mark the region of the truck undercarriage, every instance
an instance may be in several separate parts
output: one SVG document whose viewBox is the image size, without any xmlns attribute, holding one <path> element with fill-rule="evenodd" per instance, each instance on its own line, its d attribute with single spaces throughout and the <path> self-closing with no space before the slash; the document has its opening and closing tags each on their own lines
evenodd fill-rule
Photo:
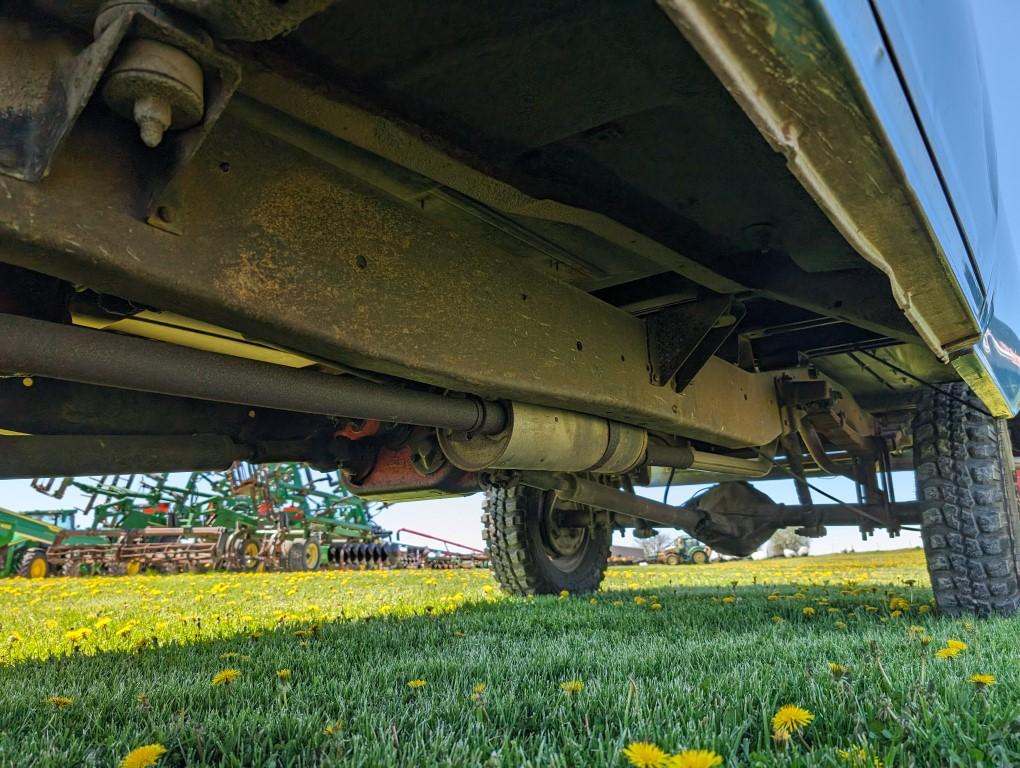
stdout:
<svg viewBox="0 0 1020 768">
<path fill-rule="evenodd" d="M 821 536 L 825 524 L 897 529 L 932 517 L 924 502 L 895 502 L 889 473 L 930 463 L 939 440 L 918 444 L 916 423 L 941 430 L 930 414 L 952 410 L 946 429 L 985 431 L 1009 447 L 993 417 L 1009 415 L 969 352 L 979 329 L 846 64 L 815 9 L 795 1 L 758 6 L 701 2 L 350 3 L 168 2 L 20 3 L 0 24 L 0 372 L 0 471 L 3 477 L 223 468 L 235 461 L 301 461 L 343 471 L 350 489 L 368 498 L 403 500 L 489 490 L 484 524 L 498 577 L 507 589 L 524 592 L 594 589 L 602 578 L 612 528 L 680 527 L 722 552 L 745 555 L 782 525 Z M 954 581 L 940 592 L 943 610 L 1012 610 L 1020 599 L 1014 569 L 986 595 Z M 680 508 L 639 498 L 636 485 L 722 482 L 718 489 Z M 813 504 L 807 483 L 813 475 L 844 475 L 857 483 L 858 504 Z M 743 479 L 793 477 L 802 503 L 784 507 L 751 497 Z M 961 567 L 957 561 L 931 564 L 934 579 Z"/>
</svg>

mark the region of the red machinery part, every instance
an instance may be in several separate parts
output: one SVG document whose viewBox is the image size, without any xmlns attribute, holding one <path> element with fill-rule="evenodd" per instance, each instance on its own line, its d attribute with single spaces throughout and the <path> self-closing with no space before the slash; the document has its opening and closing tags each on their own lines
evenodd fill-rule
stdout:
<svg viewBox="0 0 1020 768">
<path fill-rule="evenodd" d="M 372 419 L 367 419 L 362 421 L 352 421 L 336 432 L 336 436 L 346 438 L 350 440 L 358 440 L 369 437 L 375 436 L 379 432 L 381 425 L 380 421 Z"/>
<path fill-rule="evenodd" d="M 412 462 L 412 449 L 409 444 L 397 449 L 381 448 L 370 472 L 357 482 L 345 472 L 344 483 L 352 493 L 365 499 L 385 501 L 405 501 L 465 495 L 481 491 L 478 474 L 461 470 L 446 462 L 432 474 L 422 475 Z"/>
</svg>

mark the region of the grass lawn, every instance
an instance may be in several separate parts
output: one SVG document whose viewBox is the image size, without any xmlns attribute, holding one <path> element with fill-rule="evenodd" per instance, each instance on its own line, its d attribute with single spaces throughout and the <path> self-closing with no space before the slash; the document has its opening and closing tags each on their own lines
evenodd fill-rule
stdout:
<svg viewBox="0 0 1020 768">
<path fill-rule="evenodd" d="M 690 566 L 612 569 L 600 594 L 523 600 L 502 597 L 487 571 L 322 572 L 307 574 L 223 574 L 2 581 L 0 591 L 0 766 L 115 766 L 133 747 L 157 743 L 167 748 L 157 765 L 292 766 L 625 766 L 622 750 L 633 741 L 655 742 L 664 750 L 709 749 L 724 757 L 726 765 L 883 766 L 1020 765 L 1019 620 L 943 620 L 934 615 L 920 551 Z M 792 703 L 811 711 L 815 719 L 783 743 L 774 742 L 770 720 L 780 706 Z M 935 655 L 951 639 L 969 646 L 949 660 Z M 212 678 L 225 669 L 239 672 L 232 682 L 213 686 Z M 996 684 L 983 687 L 969 681 L 975 673 L 995 675 Z"/>
</svg>

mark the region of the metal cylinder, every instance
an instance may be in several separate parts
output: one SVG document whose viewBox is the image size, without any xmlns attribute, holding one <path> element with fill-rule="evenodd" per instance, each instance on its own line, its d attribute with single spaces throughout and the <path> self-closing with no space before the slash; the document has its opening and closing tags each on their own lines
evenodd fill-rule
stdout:
<svg viewBox="0 0 1020 768">
<path fill-rule="evenodd" d="M 772 469 L 774 463 L 764 458 L 748 459 L 701 451 L 688 446 L 675 446 L 649 445 L 646 454 L 647 463 L 651 466 L 669 467 L 679 469 L 701 471 L 718 475 L 745 477 L 765 477 Z"/>
<path fill-rule="evenodd" d="M 109 436 L 0 436 L 0 479 L 129 473 L 217 470 L 226 470 L 233 462 L 253 459 L 252 448 L 234 443 L 229 437 L 210 435 L 176 436 L 152 436 L 115 435 Z"/>
<path fill-rule="evenodd" d="M 511 469 L 537 469 L 555 471 L 594 471 L 607 474 L 620 474 L 628 471 L 643 461 L 647 444 L 647 433 L 642 429 L 614 422 L 596 416 L 514 402 L 510 406 L 507 427 L 502 433 L 490 436 L 468 435 L 446 432 L 439 435 L 440 446 L 450 462 L 462 470 L 477 471 L 488 468 Z"/>
<path fill-rule="evenodd" d="M 348 375 L 336 376 L 286 367 L 153 341 L 0 313 L 0 371 L 34 375 L 111 387 L 306 413 L 367 419 L 490 434 L 500 433 L 507 421 L 503 406 L 471 397 L 455 397 L 369 382 Z"/>
</svg>

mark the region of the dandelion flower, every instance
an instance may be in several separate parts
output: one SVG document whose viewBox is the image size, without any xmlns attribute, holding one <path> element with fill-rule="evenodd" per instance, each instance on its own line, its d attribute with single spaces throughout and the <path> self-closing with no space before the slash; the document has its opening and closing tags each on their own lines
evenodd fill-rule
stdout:
<svg viewBox="0 0 1020 768">
<path fill-rule="evenodd" d="M 287 668 L 283 669 L 276 670 L 276 675 L 279 680 L 283 681 L 287 681 L 291 676 L 291 670 Z"/>
<path fill-rule="evenodd" d="M 633 600 L 634 604 L 641 605 L 645 604 L 646 600 L 644 597 L 639 596 L 635 596 Z"/>
<path fill-rule="evenodd" d="M 783 732 L 787 734 L 791 734 L 810 724 L 814 717 L 812 713 L 806 709 L 792 704 L 788 704 L 781 707 L 772 718 L 772 727 L 775 732 Z"/>
<path fill-rule="evenodd" d="M 848 673 L 848 669 L 845 665 L 833 662 L 829 662 L 828 666 L 833 676 L 837 679 L 839 679 Z"/>
<path fill-rule="evenodd" d="M 568 695 L 572 695 L 580 693 L 584 687 L 584 683 L 579 680 L 569 680 L 561 683 L 560 686 L 561 690 Z"/>
<path fill-rule="evenodd" d="M 889 609 L 894 612 L 898 611 L 902 612 L 910 609 L 910 603 L 902 597 L 893 597 L 889 603 Z"/>
<path fill-rule="evenodd" d="M 662 608 L 662 604 L 657 602 L 653 603 L 649 606 L 650 610 L 661 610 Z"/>
<path fill-rule="evenodd" d="M 960 651 L 964 651 L 968 649 L 968 644 L 962 641 L 957 640 L 953 639 L 946 640 L 946 647 L 954 649 Z"/>
<path fill-rule="evenodd" d="M 722 765 L 723 759 L 720 755 L 710 750 L 686 750 L 670 757 L 665 764 L 667 768 L 715 768 Z"/>
<path fill-rule="evenodd" d="M 633 742 L 623 750 L 623 754 L 631 764 L 637 768 L 661 768 L 666 764 L 667 754 L 655 744 L 646 742 Z"/>
<path fill-rule="evenodd" d="M 966 646 L 963 648 L 947 644 L 945 647 L 938 649 L 935 653 L 936 658 L 943 660 L 947 660 L 955 657 L 964 651 Z"/>
<path fill-rule="evenodd" d="M 472 690 L 473 695 L 479 695 L 483 694 L 486 689 L 487 685 L 485 682 L 478 682 L 473 685 Z"/>
<path fill-rule="evenodd" d="M 75 701 L 71 698 L 58 696 L 51 696 L 46 699 L 47 703 L 59 709 L 62 709 L 71 706 Z"/>
<path fill-rule="evenodd" d="M 815 610 L 812 606 L 807 606 L 802 609 L 803 616 L 810 616 L 815 614 Z"/>
<path fill-rule="evenodd" d="M 77 643 L 87 638 L 92 634 L 92 630 L 88 628 L 83 627 L 65 632 L 65 639 L 73 643 Z"/>
<path fill-rule="evenodd" d="M 860 768 L 884 768 L 884 763 L 878 756 L 871 756 L 869 762 L 869 755 L 868 750 L 861 746 L 854 746 L 847 750 L 837 750 L 837 756 L 843 761 Z"/>
<path fill-rule="evenodd" d="M 94 626 L 96 630 L 102 629 L 111 623 L 112 619 L 109 617 L 101 617 L 95 622 Z"/>
<path fill-rule="evenodd" d="M 422 679 L 413 679 L 406 683 L 407 687 L 414 689 L 420 689 L 426 686 L 427 682 Z"/>
<path fill-rule="evenodd" d="M 215 674 L 211 681 L 211 685 L 216 686 L 224 686 L 233 683 L 240 675 L 240 671 L 232 668 L 227 668 Z"/>
<path fill-rule="evenodd" d="M 120 768 L 152 768 L 168 750 L 161 744 L 150 744 L 135 748 L 124 757 L 120 764 Z"/>
<path fill-rule="evenodd" d="M 336 721 L 325 726 L 323 730 L 323 734 L 328 735 L 335 735 L 343 730 L 343 723 L 340 721 Z"/>
<path fill-rule="evenodd" d="M 993 675 L 987 674 L 974 674 L 968 680 L 980 688 L 996 684 L 996 679 Z"/>
<path fill-rule="evenodd" d="M 559 598 L 561 599 L 565 599 L 569 597 L 570 596 L 570 592 L 568 590 L 564 589 L 559 592 Z"/>
<path fill-rule="evenodd" d="M 735 597 L 731 596 L 727 596 L 723 598 L 722 597 L 722 602 L 728 604 L 734 603 L 735 601 Z"/>
</svg>

